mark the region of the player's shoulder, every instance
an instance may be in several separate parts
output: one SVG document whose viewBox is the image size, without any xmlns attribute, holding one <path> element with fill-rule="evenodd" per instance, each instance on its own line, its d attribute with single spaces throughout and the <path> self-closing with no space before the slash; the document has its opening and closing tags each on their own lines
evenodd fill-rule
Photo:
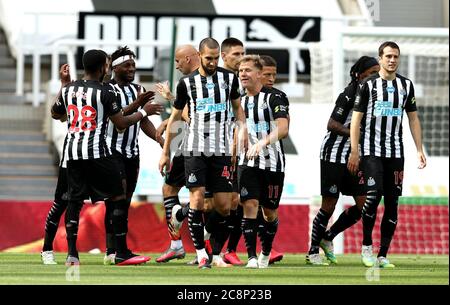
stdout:
<svg viewBox="0 0 450 305">
<path fill-rule="evenodd" d="M 184 83 L 185 81 L 193 78 L 197 75 L 199 75 L 199 72 L 197 68 L 196 70 L 188 74 L 183 76 L 179 79 L 179 83 Z"/>
<path fill-rule="evenodd" d="M 273 99 L 280 99 L 287 102 L 288 103 L 287 95 L 282 91 L 278 89 L 273 87 L 271 88 L 263 87 L 260 91 L 266 94 L 270 94 L 270 98 Z"/>
<path fill-rule="evenodd" d="M 397 73 L 396 76 L 396 78 L 400 79 L 402 81 L 412 82 L 411 79 L 408 78 L 402 75 Z"/>
<path fill-rule="evenodd" d="M 121 92 L 117 91 L 120 89 L 116 87 L 116 83 L 117 84 L 115 81 L 111 80 L 112 81 L 105 82 L 103 83 L 101 88 L 104 93 L 108 95 L 113 95 L 115 96 Z"/>
<path fill-rule="evenodd" d="M 279 89 L 277 88 L 273 87 L 268 90 L 271 90 L 273 93 L 281 95 L 282 97 L 287 98 L 287 97 L 286 93 Z"/>
<path fill-rule="evenodd" d="M 340 94 L 347 97 L 347 101 L 349 99 L 353 99 L 356 94 L 356 90 L 357 88 L 356 83 L 354 83 L 352 82 L 344 88 L 343 92 Z"/>
<path fill-rule="evenodd" d="M 145 87 L 137 83 L 130 83 L 130 87 L 131 85 L 138 93 L 142 91 L 141 90 L 144 92 L 147 90 L 144 88 Z"/>
<path fill-rule="evenodd" d="M 374 73 L 363 79 L 360 83 L 366 83 L 373 82 L 381 78 L 381 77 L 378 73 Z"/>
<path fill-rule="evenodd" d="M 226 74 L 230 74 L 234 75 L 236 74 L 232 71 L 222 67 L 217 67 L 217 72 L 218 72 Z"/>
<path fill-rule="evenodd" d="M 371 83 L 372 87 L 376 82 L 377 80 L 381 78 L 379 74 L 377 73 L 373 73 L 375 74 L 370 75 L 367 77 L 358 82 L 358 84 L 357 88 L 361 89 L 359 90 L 367 89 Z"/>
</svg>

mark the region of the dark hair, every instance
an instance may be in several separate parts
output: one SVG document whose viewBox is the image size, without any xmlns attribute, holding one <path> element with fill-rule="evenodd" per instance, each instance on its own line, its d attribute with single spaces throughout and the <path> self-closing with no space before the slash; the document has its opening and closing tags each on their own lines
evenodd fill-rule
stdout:
<svg viewBox="0 0 450 305">
<path fill-rule="evenodd" d="M 243 43 L 239 39 L 231 37 L 230 38 L 226 38 L 226 39 L 222 41 L 221 46 L 221 50 L 223 51 L 235 46 L 242 46 L 243 48 Z"/>
<path fill-rule="evenodd" d="M 376 65 L 378 65 L 378 61 L 375 58 L 367 56 L 361 56 L 355 63 L 351 68 L 350 70 L 350 74 L 351 80 L 350 84 L 354 83 L 356 85 L 359 81 L 359 75 L 368 69 Z"/>
<path fill-rule="evenodd" d="M 92 73 L 94 73 L 100 70 L 105 64 L 107 60 L 107 53 L 102 50 L 92 49 L 87 51 L 83 54 L 82 61 L 85 72 Z"/>
<path fill-rule="evenodd" d="M 116 51 L 111 54 L 111 62 L 118 58 L 122 56 L 129 55 L 135 57 L 136 57 L 135 53 L 132 51 L 126 46 L 122 47 L 119 47 Z"/>
<path fill-rule="evenodd" d="M 210 49 L 216 49 L 220 48 L 220 46 L 218 42 L 213 38 L 209 37 L 207 37 L 202 40 L 199 45 L 199 52 L 201 52 L 203 51 L 205 47 L 208 47 Z"/>
<path fill-rule="evenodd" d="M 397 49 L 399 52 L 400 55 L 400 49 L 396 42 L 390 41 L 384 41 L 380 46 L 378 50 L 378 54 L 381 58 L 382 57 L 384 49 L 387 47 L 392 47 L 390 48 Z"/>
<path fill-rule="evenodd" d="M 264 68 L 265 66 L 272 67 L 277 67 L 277 63 L 275 59 L 272 57 L 268 55 L 260 55 L 260 61 Z"/>
</svg>

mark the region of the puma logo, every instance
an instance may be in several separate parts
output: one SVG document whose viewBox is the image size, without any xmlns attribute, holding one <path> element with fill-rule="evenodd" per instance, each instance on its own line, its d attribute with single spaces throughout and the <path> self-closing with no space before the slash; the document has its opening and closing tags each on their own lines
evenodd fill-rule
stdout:
<svg viewBox="0 0 450 305">
<path fill-rule="evenodd" d="M 308 19 L 302 26 L 299 32 L 296 37 L 292 39 L 283 35 L 280 31 L 270 24 L 262 20 L 257 18 L 252 21 L 249 25 L 249 30 L 248 37 L 253 39 L 266 40 L 277 43 L 278 42 L 283 42 L 295 40 L 295 41 L 302 40 L 304 36 L 307 31 L 314 27 L 315 23 L 314 19 Z M 301 72 L 305 72 L 305 64 L 303 60 L 300 55 L 300 52 L 295 52 L 297 69 Z"/>
</svg>

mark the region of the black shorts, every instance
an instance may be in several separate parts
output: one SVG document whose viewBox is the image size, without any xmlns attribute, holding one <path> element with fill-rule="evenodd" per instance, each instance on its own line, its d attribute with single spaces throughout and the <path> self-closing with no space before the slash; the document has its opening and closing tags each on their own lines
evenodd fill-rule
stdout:
<svg viewBox="0 0 450 305">
<path fill-rule="evenodd" d="M 365 184 L 364 180 L 363 171 L 359 170 L 357 175 L 352 175 L 348 170 L 346 164 L 336 163 L 321 160 L 321 195 L 325 197 L 329 197 L 338 198 L 340 192 L 344 195 L 353 196 L 362 196 L 366 194 Z"/>
<path fill-rule="evenodd" d="M 187 188 L 198 187 L 204 187 L 212 193 L 223 192 L 232 192 L 232 184 L 230 180 L 229 181 L 230 173 L 231 157 L 227 156 L 206 156 L 202 154 L 201 156 L 185 156 L 185 166 L 186 186 Z"/>
<path fill-rule="evenodd" d="M 139 156 L 131 157 L 133 158 L 128 158 L 119 153 L 115 152 L 114 155 L 118 160 L 118 165 L 121 166 L 121 171 L 125 174 L 126 182 L 126 193 L 131 195 L 135 191 L 139 174 L 140 166 L 140 161 Z"/>
<path fill-rule="evenodd" d="M 184 158 L 183 154 L 178 156 L 174 156 L 171 163 L 170 169 L 167 173 L 166 171 L 165 179 L 165 183 L 171 186 L 176 187 L 182 187 L 184 186 L 186 181 L 185 176 L 185 171 Z"/>
<path fill-rule="evenodd" d="M 67 169 L 60 166 L 59 169 L 57 184 L 54 196 L 54 200 L 56 201 L 60 201 L 62 200 L 67 201 L 69 197 L 68 196 L 68 190 L 67 173 Z"/>
<path fill-rule="evenodd" d="M 386 195 L 401 196 L 402 194 L 403 181 L 404 165 L 404 158 L 387 158 L 371 156 L 364 156 L 361 160 L 362 167 L 364 172 L 364 178 L 366 182 L 366 190 L 371 191 L 375 190 L 379 192 L 380 195 Z"/>
<path fill-rule="evenodd" d="M 123 170 L 123 164 L 120 164 L 119 159 L 113 156 L 110 156 L 99 159 L 83 160 L 68 160 L 67 165 L 67 177 L 70 201 L 80 201 L 89 196 L 93 202 L 103 200 L 124 194 L 122 180 L 125 179 L 125 174 Z"/>
<path fill-rule="evenodd" d="M 257 199 L 260 206 L 271 209 L 277 209 L 281 198 L 284 182 L 284 172 L 274 172 L 267 170 L 263 170 L 255 167 L 239 166 L 238 168 L 240 196 L 241 203 L 251 199 Z"/>
</svg>

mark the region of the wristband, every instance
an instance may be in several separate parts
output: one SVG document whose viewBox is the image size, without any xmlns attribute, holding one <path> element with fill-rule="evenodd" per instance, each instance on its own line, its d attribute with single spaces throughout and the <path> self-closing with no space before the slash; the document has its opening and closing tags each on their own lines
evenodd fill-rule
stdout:
<svg viewBox="0 0 450 305">
<path fill-rule="evenodd" d="M 144 109 L 140 109 L 139 111 L 143 116 L 143 118 L 147 117 L 147 115 L 148 115 Z"/>
</svg>

